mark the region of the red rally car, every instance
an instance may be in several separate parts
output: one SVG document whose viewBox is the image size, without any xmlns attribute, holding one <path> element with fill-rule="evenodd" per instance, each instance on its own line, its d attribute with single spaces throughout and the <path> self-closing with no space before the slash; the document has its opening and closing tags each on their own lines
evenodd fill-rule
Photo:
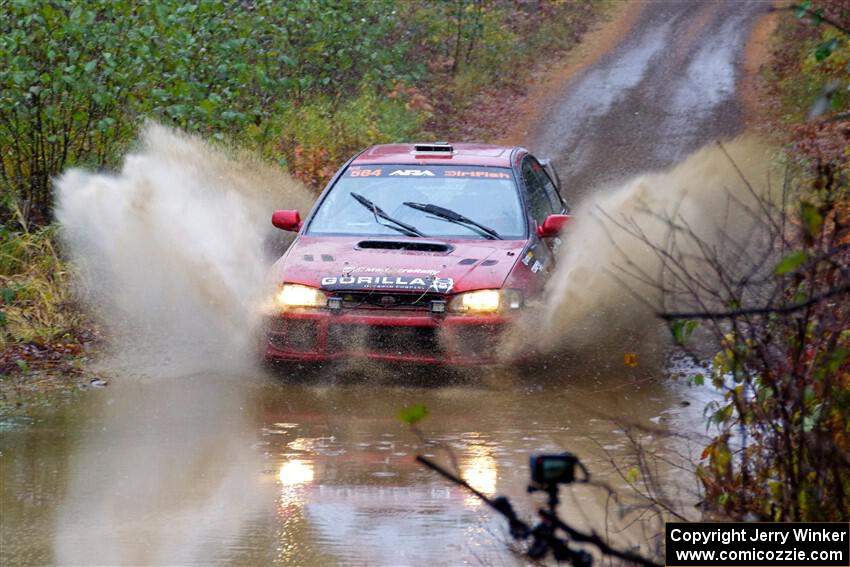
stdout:
<svg viewBox="0 0 850 567">
<path fill-rule="evenodd" d="M 293 243 L 272 269 L 279 286 L 264 325 L 263 347 L 268 361 L 326 361 L 357 356 L 383 361 L 451 365 L 479 365 L 497 362 L 498 335 L 541 290 L 554 265 L 561 227 L 570 219 L 568 207 L 559 192 L 559 178 L 547 161 L 538 161 L 524 148 L 438 142 L 427 144 L 393 144 L 373 146 L 353 157 L 336 173 L 304 222 L 295 210 L 275 211 L 271 222 L 280 229 L 299 233 Z"/>
</svg>

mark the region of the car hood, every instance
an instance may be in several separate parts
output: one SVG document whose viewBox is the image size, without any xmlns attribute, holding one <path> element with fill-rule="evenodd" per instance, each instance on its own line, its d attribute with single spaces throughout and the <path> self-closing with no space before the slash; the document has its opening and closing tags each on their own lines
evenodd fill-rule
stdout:
<svg viewBox="0 0 850 567">
<path fill-rule="evenodd" d="M 501 287 L 526 246 L 526 241 L 435 240 L 418 238 L 330 237 L 301 236 L 297 239 L 286 253 L 276 264 L 273 272 L 278 283 L 296 283 L 329 289 L 372 289 L 406 291 L 428 290 L 446 293 Z"/>
</svg>

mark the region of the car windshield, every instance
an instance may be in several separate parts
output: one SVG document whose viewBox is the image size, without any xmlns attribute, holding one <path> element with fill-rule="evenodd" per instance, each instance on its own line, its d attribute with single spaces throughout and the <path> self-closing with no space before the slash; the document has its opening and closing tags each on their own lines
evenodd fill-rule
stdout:
<svg viewBox="0 0 850 567">
<path fill-rule="evenodd" d="M 337 181 L 320 205 L 308 227 L 307 234 L 383 236 L 414 235 L 403 227 L 414 228 L 427 237 L 471 239 L 493 238 L 474 224 L 454 221 L 409 203 L 442 207 L 494 232 L 502 239 L 525 239 L 526 223 L 514 178 L 509 168 L 474 166 L 445 166 L 389 165 L 350 166 Z"/>
</svg>

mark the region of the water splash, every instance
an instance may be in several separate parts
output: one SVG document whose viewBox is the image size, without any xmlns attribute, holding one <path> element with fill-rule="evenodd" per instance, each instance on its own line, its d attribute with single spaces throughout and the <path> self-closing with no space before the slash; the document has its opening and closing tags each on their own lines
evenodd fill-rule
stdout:
<svg viewBox="0 0 850 567">
<path fill-rule="evenodd" d="M 108 327 L 112 351 L 102 362 L 119 379 L 90 404 L 97 404 L 98 426 L 88 431 L 68 464 L 67 492 L 56 514 L 54 553 L 59 564 L 225 564 L 249 522 L 273 500 L 267 493 L 270 483 L 258 481 L 264 466 L 262 454 L 254 449 L 258 434 L 252 415 L 246 412 L 257 373 L 251 371 L 259 360 L 255 332 L 264 295 L 269 292 L 267 248 L 283 235 L 268 222 L 274 208 L 296 208 L 305 213 L 313 199 L 307 190 L 283 173 L 252 158 L 151 123 L 144 128 L 138 149 L 127 156 L 118 173 L 91 173 L 74 168 L 57 180 L 57 215 L 65 245 L 80 272 L 83 295 Z"/>
<path fill-rule="evenodd" d="M 742 138 L 721 146 L 715 144 L 704 147 L 676 166 L 666 171 L 641 175 L 619 185 L 595 192 L 574 211 L 574 219 L 562 236 L 557 269 L 548 284 L 543 303 L 522 319 L 509 340 L 509 351 L 533 348 L 547 352 L 601 353 L 622 365 L 624 352 L 632 350 L 660 351 L 661 341 L 653 310 L 660 305 L 661 295 L 657 282 L 662 274 L 662 260 L 643 240 L 658 244 L 670 242 L 670 220 L 685 224 L 706 243 L 722 248 L 726 242 L 750 240 L 752 246 L 757 246 L 752 210 L 757 210 L 757 199 L 767 195 L 772 166 L 767 148 L 754 138 Z M 680 240 L 670 244 L 681 254 L 697 253 L 688 242 Z M 727 260 L 732 261 L 746 251 L 729 249 Z M 696 272 L 702 269 L 698 260 L 692 258 L 690 268 Z M 624 228 L 641 233 L 641 239 L 631 235 Z"/>
<path fill-rule="evenodd" d="M 269 223 L 270 212 L 276 208 L 296 208 L 305 213 L 313 199 L 307 190 L 289 176 L 246 155 L 213 146 L 201 140 L 152 123 L 143 128 L 139 149 L 127 156 L 119 173 L 93 173 L 74 168 L 57 179 L 57 216 L 67 248 L 81 272 L 86 298 L 111 328 L 115 350 L 122 352 L 120 360 L 126 363 L 131 352 L 133 367 L 161 366 L 167 362 L 179 372 L 219 368 L 222 363 L 241 363 L 251 345 L 258 312 L 256 306 L 268 289 L 266 247 L 277 231 Z"/>
</svg>

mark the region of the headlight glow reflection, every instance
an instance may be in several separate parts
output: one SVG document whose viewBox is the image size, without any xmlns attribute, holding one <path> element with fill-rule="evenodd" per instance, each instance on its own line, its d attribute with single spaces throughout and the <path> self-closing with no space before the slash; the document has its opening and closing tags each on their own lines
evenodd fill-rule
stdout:
<svg viewBox="0 0 850 567">
<path fill-rule="evenodd" d="M 278 477 L 281 484 L 285 486 L 293 486 L 312 482 L 314 479 L 314 472 L 312 463 L 306 462 L 295 458 L 294 460 L 288 461 L 281 465 Z"/>
<path fill-rule="evenodd" d="M 493 457 L 488 449 L 482 446 L 470 446 L 468 449 L 469 455 L 467 460 L 461 464 L 461 474 L 463 479 L 471 486 L 480 492 L 488 495 L 492 495 L 496 492 L 498 475 L 496 460 Z M 471 506 L 479 506 L 481 501 L 475 497 L 468 497 L 465 502 Z"/>
</svg>

